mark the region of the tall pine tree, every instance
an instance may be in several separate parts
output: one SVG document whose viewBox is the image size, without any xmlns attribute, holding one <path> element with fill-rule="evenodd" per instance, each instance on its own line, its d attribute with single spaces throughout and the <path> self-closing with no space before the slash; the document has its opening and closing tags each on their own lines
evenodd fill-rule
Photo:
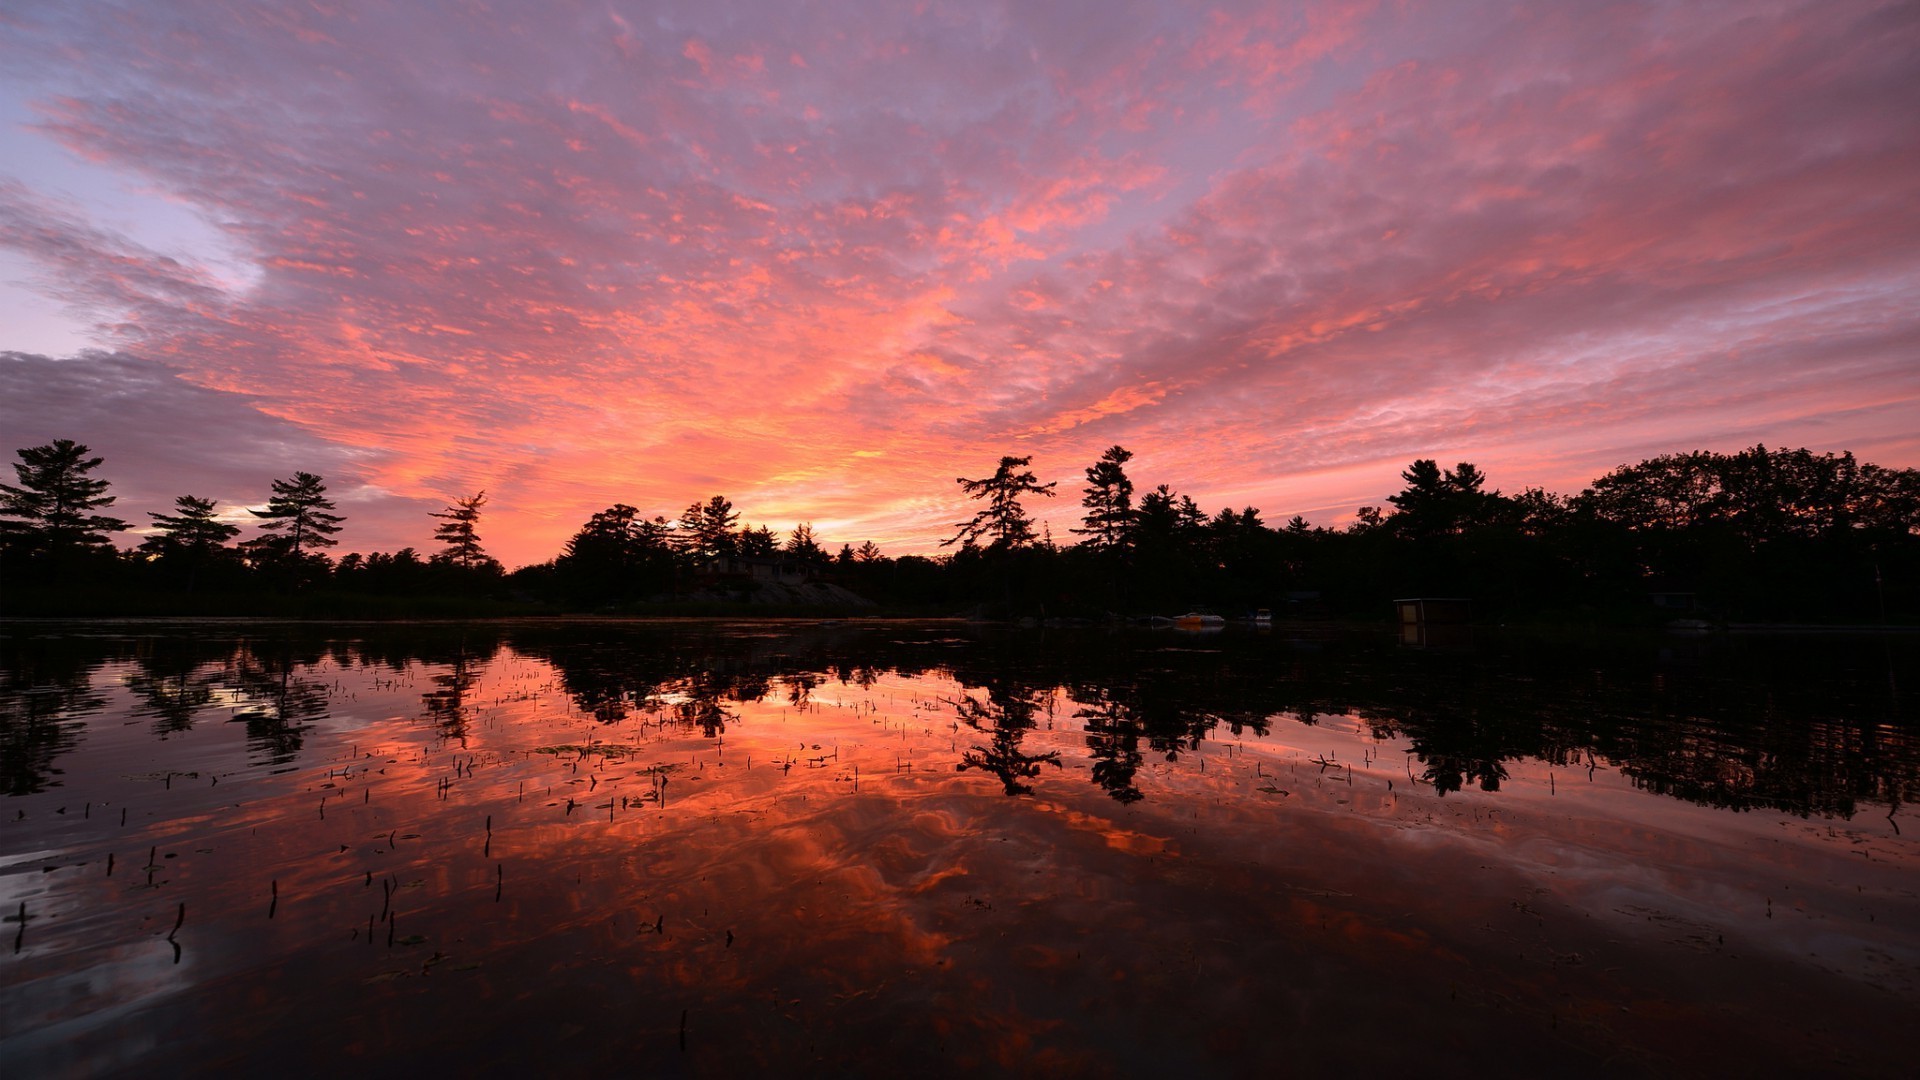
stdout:
<svg viewBox="0 0 1920 1080">
<path fill-rule="evenodd" d="M 0 484 L 0 517 L 14 520 L 0 520 L 0 540 L 8 550 L 45 560 L 48 570 L 56 576 L 76 555 L 110 549 L 107 533 L 124 530 L 128 522 L 94 512 L 113 504 L 116 497 L 106 494 L 110 482 L 88 476 L 104 459 L 91 455 L 88 447 L 65 438 L 45 445 L 17 450 L 20 462 L 14 464 L 18 485 Z"/>
<path fill-rule="evenodd" d="M 251 510 L 252 514 L 262 520 L 261 527 L 265 534 L 254 543 L 257 549 L 298 559 L 311 549 L 331 547 L 338 543 L 332 536 L 340 531 L 343 516 L 332 513 L 336 505 L 325 496 L 326 489 L 320 476 L 298 471 L 292 479 L 272 481 L 273 494 L 264 510 Z"/>
<path fill-rule="evenodd" d="M 1115 445 L 1106 450 L 1100 460 L 1086 470 L 1087 484 L 1082 501 L 1085 511 L 1083 527 L 1072 529 L 1074 533 L 1088 537 L 1085 544 L 1098 550 L 1117 550 L 1126 546 L 1134 518 L 1132 498 L 1133 484 L 1123 468 L 1133 455 L 1121 446 Z"/>
<path fill-rule="evenodd" d="M 490 562 L 476 532 L 481 508 L 487 502 L 485 492 L 481 491 L 468 498 L 458 498 L 443 511 L 429 515 L 445 522 L 435 528 L 434 539 L 446 545 L 439 558 L 469 570 Z"/>
<path fill-rule="evenodd" d="M 1029 494 L 1052 498 L 1056 483 L 1038 484 L 1035 474 L 1026 469 L 1032 458 L 1007 456 L 1002 458 L 994 476 L 975 480 L 960 477 L 955 480 L 970 498 L 987 500 L 987 506 L 976 513 L 970 521 L 958 523 L 956 535 L 942 542 L 942 547 L 958 544 L 971 548 L 983 537 L 992 537 L 989 550 L 998 552 L 1029 546 L 1035 538 L 1032 521 L 1025 514 L 1019 497 Z"/>
</svg>

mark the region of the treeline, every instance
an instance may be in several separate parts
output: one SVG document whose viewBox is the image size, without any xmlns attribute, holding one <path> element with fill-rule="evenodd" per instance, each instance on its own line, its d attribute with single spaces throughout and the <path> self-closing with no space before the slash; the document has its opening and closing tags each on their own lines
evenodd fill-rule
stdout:
<svg viewBox="0 0 1920 1080">
<path fill-rule="evenodd" d="M 1573 497 L 1531 488 L 1507 496 L 1468 461 L 1447 470 L 1431 459 L 1416 460 L 1400 475 L 1404 486 L 1381 506 L 1364 506 L 1346 529 L 1319 528 L 1297 516 L 1274 528 L 1252 507 L 1209 512 L 1163 484 L 1138 497 L 1126 470 L 1132 454 L 1116 445 L 1085 471 L 1079 541 L 1064 549 L 1034 536 L 1021 497 L 1053 498 L 1056 484 L 1039 484 L 1023 458 L 1004 458 L 993 477 L 958 482 L 986 505 L 955 534 L 959 550 L 924 580 L 1006 609 L 1169 613 L 1200 605 L 1230 616 L 1264 606 L 1279 615 L 1385 617 L 1394 597 L 1468 597 L 1477 617 L 1660 622 L 1682 614 L 1714 620 L 1910 621 L 1920 613 L 1920 471 L 1861 464 L 1851 455 L 1754 447 L 1732 454 L 1701 452 L 1666 455 L 1614 469 Z"/>
<path fill-rule="evenodd" d="M 264 509 L 245 512 L 259 530 L 249 539 L 212 500 L 180 495 L 171 513 L 156 513 L 139 547 L 118 550 L 111 538 L 131 525 L 107 513 L 115 500 L 87 447 L 65 440 L 20 450 L 15 484 L 0 484 L 0 609 L 15 614 L 260 611 L 485 614 L 530 610 L 648 612 L 772 595 L 803 604 L 807 587 L 836 586 L 896 611 L 1098 618 L 1208 608 L 1230 616 L 1265 607 L 1281 617 L 1383 617 L 1396 596 L 1470 597 L 1478 617 L 1643 621 L 1683 614 L 1730 620 L 1910 621 L 1920 610 L 1920 471 L 1858 463 L 1852 455 L 1764 448 L 1666 455 L 1613 470 L 1573 497 L 1531 488 L 1506 496 L 1474 464 L 1416 460 L 1400 475 L 1404 487 L 1338 530 L 1296 518 L 1272 527 L 1254 507 L 1208 511 L 1164 484 L 1139 493 L 1127 469 L 1133 454 L 1115 445 L 1084 471 L 1080 521 L 1066 541 L 1036 527 L 1027 503 L 1057 497 L 1058 481 L 1041 483 L 1025 457 L 1004 457 L 990 476 L 956 481 L 979 511 L 955 527 L 942 555 L 887 557 L 871 542 L 829 549 L 804 522 L 785 534 L 742 524 L 730 501 L 718 495 L 691 504 L 674 520 L 619 503 L 589 517 L 552 560 L 508 573 L 480 541 L 485 492 L 455 499 L 433 516 L 436 550 L 331 556 L 345 522 L 316 474 L 273 481 Z M 329 604 L 342 597 L 379 598 L 378 604 Z"/>
<path fill-rule="evenodd" d="M 591 627 L 557 621 L 405 627 L 231 629 L 190 633 L 0 636 L 0 725 L 23 716 L 0 759 L 0 793 L 22 795 L 47 789 L 88 732 L 83 722 L 58 720 L 90 712 L 105 681 L 125 689 L 129 719 L 163 740 L 203 724 L 238 723 L 256 763 L 293 764 L 332 705 L 339 670 L 370 669 L 418 676 L 418 718 L 451 744 L 463 747 L 497 702 L 481 678 L 503 652 L 548 664 L 575 717 L 611 730 L 636 720 L 721 739 L 751 701 L 802 706 L 832 684 L 870 686 L 882 678 L 950 678 L 962 691 L 942 698 L 956 727 L 951 763 L 994 773 L 1010 791 L 1091 781 L 1123 804 L 1149 797 L 1153 766 L 1220 742 L 1326 716 L 1358 716 L 1377 738 L 1409 740 L 1409 773 L 1443 795 L 1471 787 L 1497 791 L 1514 761 L 1540 761 L 1578 775 L 1597 759 L 1651 792 L 1715 806 L 1849 817 L 1873 805 L 1877 815 L 1920 798 L 1920 757 L 1913 700 L 1888 690 L 1911 680 L 1916 652 L 1908 643 L 1869 657 L 1846 639 L 1760 636 L 1678 642 L 1663 655 L 1615 635 L 1530 634 L 1498 637 L 1471 657 L 1389 647 L 1375 635 L 1313 634 L 1313 654 L 1249 634 L 1215 638 L 1208 650 L 1166 650 L 1164 637 L 1118 633 L 1050 634 L 811 621 L 751 639 L 641 620 Z M 1033 774 L 1048 758 L 1022 745 L 1040 724 L 1084 738 L 1084 767 Z"/>
</svg>

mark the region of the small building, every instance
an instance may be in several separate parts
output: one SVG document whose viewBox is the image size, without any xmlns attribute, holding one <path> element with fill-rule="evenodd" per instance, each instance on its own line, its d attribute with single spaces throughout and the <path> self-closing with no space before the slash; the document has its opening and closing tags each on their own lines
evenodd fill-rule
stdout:
<svg viewBox="0 0 1920 1080">
<path fill-rule="evenodd" d="M 1401 598 L 1393 601 L 1398 615 L 1398 621 L 1403 625 L 1452 624 L 1466 624 L 1472 621 L 1471 600 L 1466 598 L 1430 597 Z"/>
<path fill-rule="evenodd" d="M 1395 599 L 1401 643 L 1412 647 L 1457 650 L 1472 648 L 1471 601 L 1465 598 L 1433 597 Z"/>
<path fill-rule="evenodd" d="M 814 576 L 805 562 L 787 560 L 778 556 L 759 556 L 735 555 L 721 557 L 710 561 L 704 569 L 704 576 L 716 579 L 742 579 L 786 585 L 804 584 Z"/>
</svg>

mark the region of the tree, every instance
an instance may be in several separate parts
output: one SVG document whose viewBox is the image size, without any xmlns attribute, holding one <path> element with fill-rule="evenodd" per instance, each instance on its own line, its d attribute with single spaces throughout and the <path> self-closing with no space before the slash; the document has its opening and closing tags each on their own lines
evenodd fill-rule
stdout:
<svg viewBox="0 0 1920 1080">
<path fill-rule="evenodd" d="M 738 538 L 734 530 L 739 518 L 731 503 L 722 496 L 714 495 L 706 503 L 694 502 L 683 512 L 678 521 L 680 542 L 690 558 L 701 561 L 734 554 L 738 549 Z"/>
<path fill-rule="evenodd" d="M 219 520 L 215 511 L 217 501 L 183 495 L 174 500 L 178 513 L 170 515 L 157 512 L 147 512 L 161 531 L 147 537 L 140 547 L 153 555 L 165 557 L 181 554 L 207 555 L 224 549 L 225 543 L 241 532 L 238 526 Z"/>
<path fill-rule="evenodd" d="M 778 538 L 768 526 L 763 526 L 746 530 L 738 536 L 737 549 L 740 554 L 755 557 L 773 557 L 778 554 L 779 547 Z"/>
<path fill-rule="evenodd" d="M 18 520 L 0 522 L 0 534 L 9 546 L 47 557 L 56 569 L 68 553 L 101 550 L 109 545 L 106 533 L 127 529 L 128 522 L 93 512 L 114 503 L 116 497 L 106 494 L 110 482 L 86 475 L 103 462 L 103 457 L 89 457 L 90 448 L 63 438 L 49 444 L 17 450 L 21 461 L 13 465 L 19 485 L 0 484 L 0 516 Z"/>
<path fill-rule="evenodd" d="M 469 498 L 457 499 L 442 512 L 432 513 L 432 517 L 445 521 L 435 528 L 434 539 L 447 546 L 439 557 L 456 564 L 466 570 L 490 562 L 482 547 L 476 529 L 481 507 L 486 501 L 486 492 L 482 491 Z"/>
<path fill-rule="evenodd" d="M 178 513 L 147 512 L 160 531 L 147 537 L 141 544 L 141 550 L 165 564 L 171 563 L 185 566 L 187 592 L 193 592 L 199 570 L 203 565 L 233 554 L 225 544 L 240 532 L 239 526 L 219 520 L 215 511 L 217 502 L 182 494 L 175 502 Z"/>
<path fill-rule="evenodd" d="M 266 533 L 255 544 L 260 550 L 284 554 L 298 561 L 309 548 L 325 548 L 338 544 L 332 535 L 340 531 L 343 516 L 331 513 L 336 505 L 325 497 L 326 489 L 320 476 L 297 471 L 292 479 L 272 481 L 273 494 L 264 510 L 249 510 L 256 517 L 262 519 L 261 529 Z"/>
<path fill-rule="evenodd" d="M 829 556 L 819 544 L 809 523 L 800 523 L 791 533 L 785 548 L 788 555 L 799 561 L 810 564 L 822 564 L 828 561 Z"/>
<path fill-rule="evenodd" d="M 1511 499 L 1510 516 L 1515 527 L 1524 535 L 1532 537 L 1546 537 L 1554 535 L 1564 529 L 1573 515 L 1566 497 L 1536 487 L 1528 487 Z"/>
<path fill-rule="evenodd" d="M 1411 537 L 1426 537 L 1459 533 L 1468 526 L 1484 524 L 1502 499 L 1497 492 L 1489 493 L 1482 490 L 1486 475 L 1470 462 L 1459 462 L 1454 469 L 1442 471 L 1433 459 L 1418 459 L 1401 476 L 1408 486 L 1387 500 L 1396 507 L 1392 520 L 1398 530 Z"/>
<path fill-rule="evenodd" d="M 1167 485 L 1162 484 L 1142 497 L 1134 518 L 1134 538 L 1136 542 L 1149 541 L 1158 546 L 1171 546 L 1179 527 L 1179 517 L 1176 507 L 1176 496 Z"/>
<path fill-rule="evenodd" d="M 1099 550 L 1117 550 L 1126 546 L 1134 516 L 1132 501 L 1133 485 L 1123 468 L 1133 455 L 1121 446 L 1116 445 L 1107 449 L 1099 461 L 1086 470 L 1087 484 L 1081 506 L 1086 509 L 1082 528 L 1074 528 L 1073 532 L 1087 537 L 1086 545 Z"/>
<path fill-rule="evenodd" d="M 981 537 L 992 536 L 990 551 L 1004 551 L 1031 545 L 1034 539 L 1032 521 L 1026 516 L 1019 500 L 1022 495 L 1031 494 L 1052 498 L 1056 483 L 1038 484 L 1036 476 L 1026 469 L 1032 458 L 1007 456 L 1002 458 L 993 477 L 974 480 L 958 477 L 956 481 L 970 498 L 987 500 L 987 506 L 975 514 L 970 521 L 956 524 L 958 532 L 940 546 L 949 546 L 958 543 L 971 549 Z"/>
<path fill-rule="evenodd" d="M 1194 541 L 1206 526 L 1209 520 L 1206 514 L 1190 496 L 1182 494 L 1175 507 L 1177 532 L 1184 536 L 1188 542 Z"/>
<path fill-rule="evenodd" d="M 640 518 L 638 509 L 621 503 L 593 515 L 567 542 L 554 567 L 571 592 L 597 602 L 627 598 L 669 588 L 673 579 L 669 524 L 664 517 Z"/>
</svg>

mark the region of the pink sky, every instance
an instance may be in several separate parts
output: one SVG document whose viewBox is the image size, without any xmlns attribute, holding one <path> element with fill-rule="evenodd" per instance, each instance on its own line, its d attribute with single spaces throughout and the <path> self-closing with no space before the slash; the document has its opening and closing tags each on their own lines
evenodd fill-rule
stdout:
<svg viewBox="0 0 1920 1080">
<path fill-rule="evenodd" d="M 28 3 L 0 14 L 0 351 L 0 450 L 74 437 L 105 454 L 122 516 L 141 520 L 182 493 L 259 506 L 273 477 L 320 472 L 350 518 L 339 550 L 432 549 L 430 510 L 485 488 L 483 538 L 509 566 L 548 558 L 591 513 L 619 501 L 668 516 L 716 492 L 780 532 L 806 520 L 830 543 L 876 541 L 888 555 L 930 551 L 968 514 L 954 482 L 1019 453 L 1063 493 L 1040 514 L 1066 540 L 1086 467 L 1116 442 L 1135 450 L 1132 477 L 1223 504 L 1336 525 L 1393 491 L 1413 457 L 1476 461 L 1500 488 L 1574 491 L 1613 466 L 1674 450 L 1805 445 L 1895 466 L 1920 466 L 1920 13 L 1911 2 L 1118 4 L 890 5 L 527 3 Z"/>
</svg>

